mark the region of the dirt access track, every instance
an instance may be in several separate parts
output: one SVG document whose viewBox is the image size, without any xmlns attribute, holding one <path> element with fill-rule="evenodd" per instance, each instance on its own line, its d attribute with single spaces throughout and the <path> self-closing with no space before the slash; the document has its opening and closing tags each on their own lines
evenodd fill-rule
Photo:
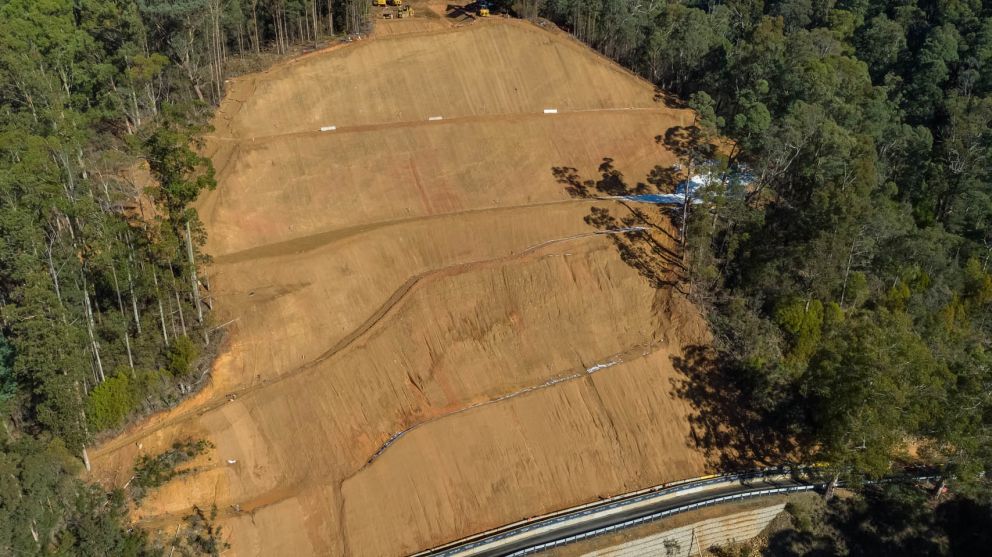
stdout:
<svg viewBox="0 0 992 557">
<path fill-rule="evenodd" d="M 708 472 L 704 457 L 690 447 L 689 403 L 672 394 L 677 374 L 670 359 L 687 343 L 706 338 L 705 328 L 691 307 L 670 287 L 658 288 L 618 253 L 624 231 L 596 228 L 586 221 L 592 208 L 633 219 L 630 206 L 616 201 L 573 198 L 552 174 L 552 166 L 572 166 L 590 178 L 607 155 L 632 179 L 676 160 L 654 140 L 668 128 L 692 123 L 691 113 L 664 107 L 651 87 L 566 36 L 528 23 L 492 18 L 461 27 L 418 21 L 412 33 L 397 32 L 397 20 L 388 34 L 321 52 L 231 82 L 209 143 L 221 184 L 198 202 L 214 262 L 208 271 L 217 324 L 228 322 L 229 340 L 206 389 L 173 411 L 156 416 L 92 451 L 95 477 L 113 486 L 127 483 L 136 455 L 158 453 L 178 438 L 205 438 L 215 446 L 190 473 L 153 492 L 134 513 L 141 525 L 170 532 L 193 505 L 216 507 L 232 556 L 312 555 L 400 556 L 496 526 L 645 486 Z M 652 243 L 672 246 L 670 226 L 655 206 L 640 206 L 655 217 L 642 222 Z"/>
</svg>

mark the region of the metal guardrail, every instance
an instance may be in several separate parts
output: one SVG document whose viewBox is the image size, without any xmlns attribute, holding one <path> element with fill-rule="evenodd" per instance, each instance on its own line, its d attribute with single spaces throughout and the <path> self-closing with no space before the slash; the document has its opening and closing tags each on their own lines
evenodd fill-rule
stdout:
<svg viewBox="0 0 992 557">
<path fill-rule="evenodd" d="M 654 498 L 707 487 L 712 485 L 782 477 L 787 476 L 798 482 L 810 482 L 796 485 L 748 491 L 731 495 L 722 495 L 661 511 L 538 545 L 507 554 L 511 556 L 523 556 L 545 549 L 558 546 L 703 507 L 731 501 L 782 493 L 809 491 L 828 484 L 826 479 L 818 476 L 817 471 L 823 469 L 821 465 L 769 467 L 762 469 L 679 480 L 527 519 L 475 534 L 416 554 L 411 557 L 453 557 L 462 553 L 540 528 L 544 528 L 588 515 L 639 503 Z M 913 481 L 930 481 L 940 476 L 917 475 L 866 482 L 866 484 L 908 480 Z"/>
<path fill-rule="evenodd" d="M 612 525 L 596 529 L 540 544 L 508 554 L 506 557 L 520 557 L 609 533 L 705 507 L 752 498 L 772 495 L 811 491 L 825 486 L 826 482 L 766 489 L 715 497 L 661 511 Z M 879 484 L 910 480 L 918 482 L 923 481 L 937 481 L 942 477 L 938 475 L 929 475 L 904 478 L 890 478 L 874 481 L 864 482 L 867 484 Z"/>
<path fill-rule="evenodd" d="M 763 496 L 814 490 L 818 485 L 805 485 L 774 488 L 717 497 L 684 505 L 632 519 L 623 522 L 540 544 L 508 554 L 508 557 L 520 557 L 609 533 L 701 508 L 728 502 Z"/>
<path fill-rule="evenodd" d="M 412 557 L 451 557 L 465 551 L 540 527 L 544 527 L 589 514 L 637 503 L 663 494 L 668 495 L 691 489 L 697 489 L 716 484 L 738 481 L 758 480 L 766 477 L 807 473 L 816 467 L 804 466 L 795 467 L 787 466 L 780 466 L 734 473 L 709 475 L 670 482 L 637 491 L 527 519 L 482 532 L 427 550 L 416 553 Z"/>
</svg>

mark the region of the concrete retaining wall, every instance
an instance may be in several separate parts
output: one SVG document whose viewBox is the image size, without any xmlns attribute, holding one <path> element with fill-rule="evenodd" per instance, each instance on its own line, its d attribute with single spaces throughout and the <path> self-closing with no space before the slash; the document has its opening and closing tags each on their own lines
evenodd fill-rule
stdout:
<svg viewBox="0 0 992 557">
<path fill-rule="evenodd" d="M 686 557 L 698 555 L 702 549 L 751 539 L 761 532 L 784 508 L 785 503 L 733 514 L 728 516 L 710 519 L 631 541 L 613 547 L 586 553 L 582 557 L 638 557 L 646 555 L 669 557 Z"/>
</svg>

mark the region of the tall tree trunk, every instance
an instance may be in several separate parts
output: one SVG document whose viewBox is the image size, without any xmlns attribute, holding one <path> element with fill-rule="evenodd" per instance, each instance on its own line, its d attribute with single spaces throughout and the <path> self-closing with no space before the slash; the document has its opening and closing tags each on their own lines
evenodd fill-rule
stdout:
<svg viewBox="0 0 992 557">
<path fill-rule="evenodd" d="M 833 498 L 834 494 L 839 482 L 839 474 L 835 473 L 832 478 L 830 482 L 827 484 L 824 495 L 824 500 L 829 501 Z"/>
<path fill-rule="evenodd" d="M 842 289 L 842 294 L 840 300 L 840 304 L 841 308 L 844 308 L 846 299 L 846 292 L 848 285 L 849 277 L 853 261 L 854 254 L 856 243 L 855 239 L 852 243 L 846 265 Z"/>
<path fill-rule="evenodd" d="M 283 38 L 285 31 L 283 23 L 281 0 L 275 0 L 271 5 L 274 28 L 275 26 L 277 52 L 280 54 L 284 54 L 284 42 Z"/>
<path fill-rule="evenodd" d="M 124 337 L 128 359 L 130 369 L 132 378 L 136 378 L 134 363 L 130 344 L 129 335 L 129 331 L 124 331 Z"/>
<path fill-rule="evenodd" d="M 134 263 L 133 250 L 130 239 L 130 233 L 125 233 L 125 239 L 128 249 L 128 260 L 125 266 L 128 282 L 129 292 L 136 328 L 136 333 L 141 336 L 141 323 L 137 303 L 137 299 L 134 290 L 134 283 L 130 269 Z"/>
<path fill-rule="evenodd" d="M 211 29 L 212 79 L 214 86 L 214 91 L 215 97 L 218 101 L 222 98 L 223 76 L 223 58 L 220 19 L 221 11 L 220 0 L 210 0 L 208 4 L 211 19 L 210 23 Z"/>
<path fill-rule="evenodd" d="M 176 300 L 178 313 L 180 320 L 181 329 L 184 337 L 188 337 L 187 329 L 181 302 L 178 291 L 174 291 L 174 295 Z"/>
<path fill-rule="evenodd" d="M 186 19 L 187 36 L 185 41 L 181 58 L 181 66 L 184 70 L 192 85 L 199 101 L 204 102 L 206 101 L 199 84 L 199 79 L 193 66 L 190 49 L 191 50 L 194 43 L 195 35 L 195 23 L 189 18 Z"/>
<path fill-rule="evenodd" d="M 203 315 L 197 270 L 192 241 L 190 225 L 188 219 L 185 224 L 185 228 L 187 249 L 187 254 L 190 267 L 190 274 L 191 278 L 193 299 L 197 315 L 197 322 L 202 328 L 204 320 Z M 204 339 L 206 343 L 210 342 L 205 328 L 203 328 L 204 332 Z"/>
<path fill-rule="evenodd" d="M 139 336 L 141 333 L 141 323 L 137 305 L 137 300 L 134 292 L 133 281 L 129 265 L 126 269 L 129 286 L 130 299 L 136 327 L 136 332 Z"/>
<path fill-rule="evenodd" d="M 279 37 L 280 49 L 280 53 L 285 54 L 288 52 L 288 47 L 289 43 L 287 23 L 284 11 L 281 10 L 278 23 L 280 32 Z"/>
<path fill-rule="evenodd" d="M 260 40 L 259 36 L 258 23 L 257 10 L 258 0 L 252 0 L 251 5 L 253 25 L 253 29 L 254 45 L 256 54 L 260 54 Z"/>
<path fill-rule="evenodd" d="M 328 31 L 329 35 L 334 35 L 334 0 L 327 0 L 327 9 Z"/>
<path fill-rule="evenodd" d="M 282 26 L 283 34 L 282 32 L 283 44 L 283 53 L 289 53 L 290 43 L 288 20 L 285 9 L 285 6 L 281 6 L 281 11 L 280 9 Z"/>
<path fill-rule="evenodd" d="M 319 15 L 318 11 L 317 0 L 312 0 L 311 5 L 312 13 L 312 17 L 313 39 L 315 43 L 319 38 L 319 31 L 320 27 L 319 22 Z"/>
<path fill-rule="evenodd" d="M 129 365 L 132 377 L 135 377 L 134 364 L 129 339 L 129 334 L 126 313 L 124 309 L 120 288 L 114 265 L 110 265 L 111 271 L 120 312 L 125 325 L 124 337 Z"/>
<path fill-rule="evenodd" d="M 299 42 L 303 43 L 306 39 L 305 32 L 304 23 L 309 17 L 305 16 L 297 18 L 297 24 L 299 35 Z"/>
<path fill-rule="evenodd" d="M 75 383 L 75 392 L 77 401 L 80 406 L 80 411 L 82 420 L 81 424 L 84 432 L 84 440 L 82 444 L 82 448 L 81 455 L 87 472 L 91 472 L 91 464 L 85 444 L 89 437 L 87 422 L 87 419 L 78 380 Z"/>
<path fill-rule="evenodd" d="M 167 347 L 169 344 L 169 339 L 166 326 L 164 310 L 161 298 L 157 277 L 157 271 L 153 268 L 153 278 L 156 294 L 156 298 L 160 315 L 160 319 L 162 332 L 164 343 Z"/>
<path fill-rule="evenodd" d="M 61 309 L 63 323 L 67 323 L 67 318 L 61 294 L 60 283 L 59 285 L 58 274 L 55 268 L 52 255 L 52 250 L 54 239 L 48 243 L 46 252 L 50 275 L 51 275 L 56 295 Z"/>
<path fill-rule="evenodd" d="M 680 237 L 681 245 L 681 256 L 683 263 L 685 262 L 687 246 L 687 229 L 689 214 L 689 210 L 691 199 L 691 182 L 693 170 L 693 161 L 691 153 L 687 165 L 687 175 L 685 185 Z"/>
<path fill-rule="evenodd" d="M 99 346 L 95 337 L 94 330 L 94 321 L 91 303 L 88 291 L 88 286 L 84 276 L 82 282 L 85 306 L 85 311 L 87 319 L 87 330 L 100 382 L 106 381 L 100 353 Z"/>
</svg>

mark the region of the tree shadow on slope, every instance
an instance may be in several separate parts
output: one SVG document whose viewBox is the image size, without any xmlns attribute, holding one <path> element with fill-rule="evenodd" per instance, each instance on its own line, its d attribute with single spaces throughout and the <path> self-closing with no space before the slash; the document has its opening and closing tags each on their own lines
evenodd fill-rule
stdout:
<svg viewBox="0 0 992 557">
<path fill-rule="evenodd" d="M 769 409 L 759 407 L 760 391 L 767 386 L 760 385 L 754 375 L 735 367 L 731 359 L 721 357 L 711 346 L 687 346 L 682 356 L 673 358 L 674 366 L 682 375 L 672 381 L 673 395 L 688 401 L 692 408 L 690 437 L 687 441 L 688 446 L 703 453 L 710 467 L 724 471 L 749 469 L 759 465 L 779 465 L 795 460 L 798 447 L 788 428 L 782 427 L 792 409 Z M 681 207 L 642 203 L 628 198 L 632 196 L 672 193 L 685 176 L 677 167 L 654 167 L 643 182 L 631 184 L 615 166 L 613 159 L 606 157 L 599 166 L 597 179 L 583 179 L 573 167 L 556 167 L 552 169 L 556 179 L 573 198 L 616 203 L 593 206 L 583 220 L 598 231 L 613 232 L 610 237 L 623 261 L 636 270 L 655 288 L 672 287 L 681 292 L 685 271 L 681 257 L 675 250 L 679 242 L 674 233 L 682 215 Z M 698 160 L 712 153 L 712 145 L 700 146 L 699 130 L 694 127 L 673 127 L 655 139 L 683 160 Z"/>
<path fill-rule="evenodd" d="M 464 20 L 475 19 L 477 12 L 477 2 L 466 5 L 454 4 L 447 4 L 445 9 L 446 17 L 457 20 Z M 429 12 L 431 10 L 424 10 L 425 12 Z"/>
<path fill-rule="evenodd" d="M 688 401 L 693 410 L 689 418 L 691 430 L 688 446 L 702 452 L 709 466 L 720 471 L 733 471 L 761 466 L 775 466 L 793 461 L 797 456 L 798 445 L 786 428 L 781 427 L 781 413 L 757 407 L 759 385 L 750 380 L 752 374 L 737 368 L 731 360 L 722 356 L 710 346 L 692 345 L 683 349 L 683 355 L 672 357 L 673 366 L 682 376 L 672 379 L 673 395 Z"/>
<path fill-rule="evenodd" d="M 622 173 L 614 167 L 614 159 L 606 157 L 598 167 L 599 179 L 583 179 L 573 167 L 553 167 L 551 172 L 572 198 L 612 200 L 617 204 L 617 208 L 593 207 L 583 220 L 598 231 L 609 235 L 622 260 L 633 268 L 655 288 L 672 287 L 679 289 L 684 270 L 680 256 L 670 247 L 679 244 L 671 229 L 671 208 L 625 199 L 630 196 L 673 192 L 678 179 L 677 173 L 674 169 L 655 166 L 643 182 L 629 184 Z"/>
<path fill-rule="evenodd" d="M 702 129 L 697 126 L 674 126 L 667 129 L 663 135 L 654 136 L 656 144 L 663 146 L 677 156 L 679 160 L 685 161 L 692 160 L 705 160 L 714 158 L 717 153 L 717 146 L 705 139 Z"/>
<path fill-rule="evenodd" d="M 662 89 L 656 86 L 654 89 L 653 100 L 656 102 L 662 102 L 667 108 L 676 109 L 685 109 L 689 107 L 686 102 L 677 96 Z"/>
</svg>

